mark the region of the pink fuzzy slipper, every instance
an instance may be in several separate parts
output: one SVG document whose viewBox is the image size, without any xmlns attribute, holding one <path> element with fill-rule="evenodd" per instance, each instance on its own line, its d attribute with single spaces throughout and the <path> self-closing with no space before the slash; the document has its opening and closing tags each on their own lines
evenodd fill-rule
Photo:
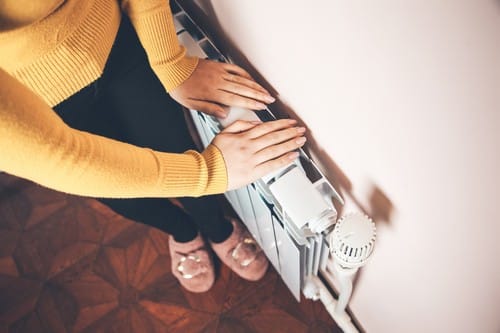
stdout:
<svg viewBox="0 0 500 333">
<path fill-rule="evenodd" d="M 241 277 L 247 280 L 256 281 L 262 278 L 265 274 L 269 263 L 267 259 L 259 246 L 247 230 L 246 232 L 241 225 L 233 219 L 230 219 L 234 229 L 233 232 L 228 239 L 220 243 L 211 243 L 212 248 L 224 264 L 225 264 Z"/>
<path fill-rule="evenodd" d="M 200 293 L 208 291 L 214 283 L 215 279 L 214 268 L 211 256 L 208 252 L 205 242 L 199 234 L 194 240 L 184 243 L 176 242 L 172 236 L 169 237 L 169 246 L 171 261 L 172 273 L 179 281 L 184 288 L 191 292 Z"/>
</svg>

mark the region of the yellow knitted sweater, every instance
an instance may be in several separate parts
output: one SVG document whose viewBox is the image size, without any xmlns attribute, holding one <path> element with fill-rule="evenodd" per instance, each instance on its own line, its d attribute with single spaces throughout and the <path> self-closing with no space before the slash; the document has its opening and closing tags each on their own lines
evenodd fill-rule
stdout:
<svg viewBox="0 0 500 333">
<path fill-rule="evenodd" d="M 168 2 L 164 0 L 88 0 L 59 0 L 37 1 L 2 0 L 0 4 L 0 170 L 31 180 L 50 188 L 69 193 L 88 196 L 117 198 L 195 196 L 225 192 L 227 185 L 225 163 L 219 150 L 211 144 L 201 155 L 193 150 L 180 154 L 160 152 L 134 146 L 70 128 L 50 109 L 101 76 L 120 23 L 121 9 L 130 17 L 154 71 L 167 91 L 174 89 L 191 75 L 197 64 L 197 59 L 186 56 L 184 48 L 178 43 Z"/>
</svg>

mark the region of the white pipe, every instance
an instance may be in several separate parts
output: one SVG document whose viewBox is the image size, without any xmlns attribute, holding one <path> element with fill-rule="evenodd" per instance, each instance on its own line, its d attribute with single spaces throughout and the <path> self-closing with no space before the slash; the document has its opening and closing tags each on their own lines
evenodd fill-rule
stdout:
<svg viewBox="0 0 500 333">
<path fill-rule="evenodd" d="M 309 283 L 313 283 L 317 290 L 317 295 L 321 301 L 324 305 L 327 311 L 344 333 L 359 333 L 358 329 L 355 326 L 352 322 L 349 314 L 345 311 L 339 313 L 336 310 L 338 306 L 338 302 L 334 298 L 328 289 L 320 279 L 316 276 L 308 276 Z"/>
<path fill-rule="evenodd" d="M 333 274 L 338 282 L 339 293 L 338 302 L 337 306 L 335 311 L 339 313 L 345 312 L 345 311 L 350 300 L 352 294 L 353 284 L 353 278 L 358 269 L 356 268 L 352 269 L 341 267 L 336 262 L 333 266 Z"/>
</svg>

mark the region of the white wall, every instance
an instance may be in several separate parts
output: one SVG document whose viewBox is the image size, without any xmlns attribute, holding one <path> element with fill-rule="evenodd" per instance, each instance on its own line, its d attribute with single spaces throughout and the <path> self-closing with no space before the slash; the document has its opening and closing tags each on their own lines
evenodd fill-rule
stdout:
<svg viewBox="0 0 500 333">
<path fill-rule="evenodd" d="M 351 308 L 367 332 L 500 332 L 500 222 L 497 212 L 500 201 L 500 152 L 500 2 L 491 0 L 419 1 L 359 1 L 213 0 L 201 2 L 207 7 L 212 7 L 223 30 L 257 70 L 307 125 L 315 139 L 344 173 L 352 185 L 351 194 L 371 212 L 381 202 L 369 203 L 374 184 L 385 196 L 384 205 L 394 206 L 390 221 L 378 221 L 379 237 L 374 257 L 359 278 Z"/>
</svg>

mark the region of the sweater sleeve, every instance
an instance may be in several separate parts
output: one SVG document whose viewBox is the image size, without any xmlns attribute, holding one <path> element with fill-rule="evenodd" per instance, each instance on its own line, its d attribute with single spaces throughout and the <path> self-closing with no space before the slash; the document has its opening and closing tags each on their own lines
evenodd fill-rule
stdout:
<svg viewBox="0 0 500 333">
<path fill-rule="evenodd" d="M 198 62 L 198 58 L 186 56 L 186 51 L 185 47 L 180 45 L 178 41 L 168 0 L 121 0 L 121 7 L 129 17 L 147 54 L 149 62 L 153 70 L 167 91 L 171 91 L 185 81 L 192 73 L 196 67 Z"/>
<path fill-rule="evenodd" d="M 47 104 L 16 80 L 0 69 L 0 170 L 28 179 L 50 188 L 68 193 L 87 196 L 117 198 L 196 196 L 225 192 L 227 185 L 227 178 L 224 160 L 221 153 L 215 146 L 211 145 L 201 154 L 194 151 L 188 151 L 182 154 L 165 153 L 142 148 L 73 129 L 67 126 Z"/>
</svg>

